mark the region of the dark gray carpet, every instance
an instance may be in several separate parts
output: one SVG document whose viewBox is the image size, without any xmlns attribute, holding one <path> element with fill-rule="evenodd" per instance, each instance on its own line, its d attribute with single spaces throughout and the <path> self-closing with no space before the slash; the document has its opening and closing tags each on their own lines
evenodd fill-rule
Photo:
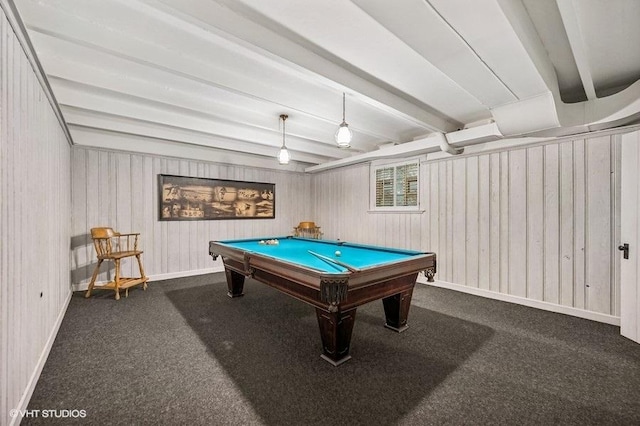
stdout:
<svg viewBox="0 0 640 426">
<path fill-rule="evenodd" d="M 22 424 L 68 424 L 337 425 L 392 425 L 465 424 L 538 425 L 545 424 L 640 425 L 640 346 L 620 336 L 616 327 L 421 285 L 415 288 L 407 331 L 399 335 L 383 327 L 384 315 L 380 300 L 358 308 L 351 347 L 352 360 L 336 368 L 321 359 L 320 337 L 314 309 L 253 280 L 247 280 L 244 298 L 228 299 L 223 274 L 218 274 L 150 283 L 147 292 L 137 288 L 117 302 L 108 292 L 98 292 L 89 300 L 75 293 L 28 409 L 86 410 L 86 418 L 73 421 L 66 419 L 25 418 Z"/>
</svg>

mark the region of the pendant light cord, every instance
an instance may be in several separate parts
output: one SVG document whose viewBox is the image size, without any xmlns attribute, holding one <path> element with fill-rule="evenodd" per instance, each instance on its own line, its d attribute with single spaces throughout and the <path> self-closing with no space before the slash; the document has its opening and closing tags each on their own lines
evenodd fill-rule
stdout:
<svg viewBox="0 0 640 426">
<path fill-rule="evenodd" d="M 285 142 L 285 135 L 286 131 L 285 128 L 285 121 L 288 117 L 288 115 L 284 114 L 283 114 L 279 116 L 282 120 L 282 127 L 283 133 L 282 142 L 283 140 L 282 146 L 283 148 L 286 147 Z"/>
</svg>

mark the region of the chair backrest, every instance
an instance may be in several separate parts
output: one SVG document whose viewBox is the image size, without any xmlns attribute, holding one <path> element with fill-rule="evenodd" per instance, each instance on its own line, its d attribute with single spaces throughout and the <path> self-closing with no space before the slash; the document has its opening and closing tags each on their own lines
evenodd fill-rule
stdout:
<svg viewBox="0 0 640 426">
<path fill-rule="evenodd" d="M 314 222 L 306 221 L 304 222 L 300 222 L 298 226 L 298 228 L 303 229 L 315 229 L 316 227 L 315 223 Z"/>
<path fill-rule="evenodd" d="M 108 257 L 111 253 L 113 249 L 112 244 L 112 238 L 118 235 L 113 229 L 109 227 L 98 227 L 96 228 L 91 228 L 91 235 L 93 240 L 96 253 L 98 257 Z"/>
<path fill-rule="evenodd" d="M 107 227 L 98 227 L 96 228 L 91 228 L 91 235 L 93 239 L 98 239 L 109 238 L 114 237 L 117 233 L 112 230 L 114 229 Z"/>
</svg>

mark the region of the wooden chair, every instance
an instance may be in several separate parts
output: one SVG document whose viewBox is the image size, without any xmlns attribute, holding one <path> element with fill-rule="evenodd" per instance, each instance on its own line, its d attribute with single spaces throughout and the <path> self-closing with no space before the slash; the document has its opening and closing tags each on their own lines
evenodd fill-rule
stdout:
<svg viewBox="0 0 640 426">
<path fill-rule="evenodd" d="M 323 235 L 321 231 L 319 226 L 318 226 L 313 222 L 306 221 L 304 222 L 300 222 L 298 226 L 294 227 L 294 236 L 308 238 L 321 239 L 322 235 Z"/>
<path fill-rule="evenodd" d="M 112 260 L 115 265 L 115 274 L 113 280 L 104 285 L 96 286 L 96 289 L 113 289 L 115 292 L 115 299 L 119 301 L 120 297 L 119 289 L 126 289 L 125 297 L 128 297 L 128 288 L 141 283 L 146 291 L 148 278 L 145 275 L 140 255 L 144 252 L 138 249 L 138 241 L 139 233 L 132 233 L 124 234 L 116 232 L 111 228 L 105 227 L 91 228 L 91 233 L 98 260 L 87 291 L 85 295 L 86 298 L 90 297 L 93 288 L 98 275 L 101 264 L 106 260 Z M 121 277 L 121 260 L 130 257 L 136 257 L 140 273 L 140 277 Z"/>
</svg>

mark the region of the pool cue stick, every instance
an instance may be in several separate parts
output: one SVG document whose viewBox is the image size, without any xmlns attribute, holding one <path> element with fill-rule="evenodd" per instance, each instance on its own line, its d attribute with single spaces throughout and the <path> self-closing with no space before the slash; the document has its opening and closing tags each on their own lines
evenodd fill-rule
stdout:
<svg viewBox="0 0 640 426">
<path fill-rule="evenodd" d="M 309 253 L 313 255 L 326 262 L 327 262 L 339 265 L 346 268 L 347 269 L 351 272 L 357 272 L 360 270 L 348 264 L 331 258 L 326 256 L 321 255 L 310 250 L 308 250 Z"/>
<path fill-rule="evenodd" d="M 323 256 L 319 255 L 318 254 L 311 251 L 309 251 L 309 253 L 317 257 L 324 262 L 332 267 L 336 270 L 340 272 L 344 271 L 343 270 L 341 266 L 329 260 Z"/>
</svg>

